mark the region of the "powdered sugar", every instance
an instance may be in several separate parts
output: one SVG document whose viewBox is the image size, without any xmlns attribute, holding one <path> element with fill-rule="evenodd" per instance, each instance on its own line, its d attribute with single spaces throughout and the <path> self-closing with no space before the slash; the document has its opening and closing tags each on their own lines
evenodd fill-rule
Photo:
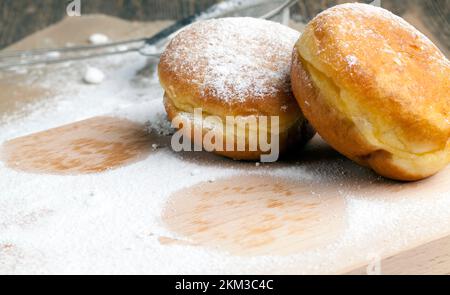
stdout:
<svg viewBox="0 0 450 295">
<path fill-rule="evenodd" d="M 345 58 L 347 62 L 350 67 L 355 66 L 358 62 L 358 60 L 356 56 L 352 55 L 347 55 L 349 56 L 345 56 L 347 57 Z"/>
<path fill-rule="evenodd" d="M 109 38 L 105 35 L 103 34 L 98 33 L 91 35 L 89 38 L 89 42 L 92 44 L 97 45 L 101 44 L 105 44 L 109 42 Z"/>
<path fill-rule="evenodd" d="M 102 83 L 105 77 L 104 73 L 100 70 L 96 68 L 92 67 L 88 67 L 84 76 L 84 81 L 89 84 L 98 84 Z"/>
<path fill-rule="evenodd" d="M 427 181 L 414 184 L 398 184 L 385 181 L 369 171 L 331 152 L 323 145 L 314 150 L 308 145 L 299 160 L 264 165 L 231 161 L 205 153 L 175 154 L 168 145 L 159 145 L 153 154 L 134 164 L 92 175 L 56 175 L 32 174 L 11 170 L 0 161 L 0 274 L 175 274 L 334 273 L 356 262 L 365 262 L 369 253 L 379 253 L 384 256 L 446 234 L 450 226 L 450 198 L 445 187 L 448 170 Z M 178 190 L 205 181 L 212 182 L 234 175 L 244 176 L 258 174 L 294 179 L 297 183 L 315 182 L 317 186 L 329 186 L 345 199 L 345 215 L 346 226 L 337 241 L 288 256 L 235 257 L 217 250 L 193 246 L 173 245 L 162 245 L 157 241 L 160 236 L 174 237 L 161 222 L 161 213 L 170 195 Z M 90 61 L 90 65 L 101 68 L 109 78 L 94 88 L 81 82 L 87 62 L 75 63 L 49 68 L 48 72 L 35 68 L 31 69 L 23 84 L 36 83 L 54 89 L 51 97 L 28 106 L 26 115 L 6 116 L 0 120 L 0 143 L 6 140 L 88 118 L 106 114 L 127 119 L 147 125 L 151 133 L 167 139 L 172 131 L 166 117 L 162 102 L 163 93 L 156 79 L 135 74 L 147 66 L 145 58 L 138 55 L 127 54 Z M 384 197 L 379 196 L 379 189 L 389 192 Z"/>
<path fill-rule="evenodd" d="M 164 53 L 162 59 L 170 65 L 170 71 L 175 75 L 179 74 L 191 77 L 193 83 L 197 83 L 202 93 L 216 96 L 226 101 L 241 101 L 249 97 L 261 98 L 279 91 L 289 91 L 289 75 L 292 49 L 300 34 L 289 28 L 276 23 L 252 18 L 225 18 L 216 20 L 210 20 L 194 24 L 177 35 L 169 46 L 169 50 Z"/>
</svg>

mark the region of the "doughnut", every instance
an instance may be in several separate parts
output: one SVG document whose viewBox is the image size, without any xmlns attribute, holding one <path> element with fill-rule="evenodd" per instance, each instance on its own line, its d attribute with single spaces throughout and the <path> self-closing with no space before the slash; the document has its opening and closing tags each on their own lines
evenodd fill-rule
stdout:
<svg viewBox="0 0 450 295">
<path fill-rule="evenodd" d="M 331 8 L 320 14 L 310 22 L 296 44 L 293 53 L 291 75 L 293 92 L 305 116 L 324 140 L 343 155 L 360 164 L 369 167 L 382 176 L 401 181 L 416 181 L 434 175 L 448 164 L 450 156 L 449 136 L 450 132 L 450 63 L 437 47 L 426 37 L 403 19 L 381 8 L 363 4 L 343 4 Z"/>
<path fill-rule="evenodd" d="M 220 155 L 239 160 L 256 160 L 267 152 L 259 146 L 251 148 L 248 136 L 253 131 L 272 139 L 276 133 L 279 139 L 279 149 L 281 153 L 301 145 L 311 138 L 314 132 L 305 119 L 292 93 L 290 82 L 290 71 L 293 47 L 299 36 L 298 32 L 280 24 L 264 20 L 246 17 L 238 17 L 202 21 L 193 24 L 183 30 L 174 37 L 161 56 L 158 71 L 160 82 L 164 91 L 164 104 L 170 121 L 178 117 L 182 122 L 181 126 L 190 125 L 194 131 L 204 134 L 210 130 L 216 130 L 222 147 L 210 151 Z M 221 120 L 210 120 L 206 126 L 204 120 L 196 120 L 193 116 L 196 108 L 201 108 L 202 116 L 217 117 Z M 255 120 L 260 122 L 264 116 L 267 120 L 267 127 L 246 124 Z M 226 117 L 235 117 L 234 127 L 226 129 Z M 237 150 L 237 142 L 245 142 L 245 149 Z M 235 143 L 227 148 L 226 144 L 233 138 Z M 193 138 L 193 131 L 185 133 L 187 137 Z M 278 117 L 278 122 L 271 120 L 271 117 Z"/>
</svg>

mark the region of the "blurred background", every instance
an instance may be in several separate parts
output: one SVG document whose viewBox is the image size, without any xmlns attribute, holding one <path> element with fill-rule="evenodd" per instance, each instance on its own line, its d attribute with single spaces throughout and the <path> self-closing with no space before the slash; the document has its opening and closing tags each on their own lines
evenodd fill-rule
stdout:
<svg viewBox="0 0 450 295">
<path fill-rule="evenodd" d="M 94 14 L 104 14 L 128 20 L 138 21 L 173 20 L 179 19 L 202 11 L 213 4 L 221 1 L 217 0 L 93 0 L 81 0 L 81 15 Z M 72 1 L 66 0 L 0 0 L 0 49 L 9 45 L 36 31 L 55 23 L 67 16 L 66 7 Z M 427 35 L 432 35 L 438 39 L 438 44 L 445 53 L 450 52 L 450 0 L 381 0 L 382 6 L 399 15 L 403 16 L 419 28 L 426 31 Z M 297 5 L 291 9 L 292 17 L 295 21 L 304 22 L 308 21 L 319 12 L 331 6 L 341 3 L 354 1 L 330 0 L 299 0 Z M 360 1 L 368 3 L 372 0 L 370 0 Z"/>
</svg>

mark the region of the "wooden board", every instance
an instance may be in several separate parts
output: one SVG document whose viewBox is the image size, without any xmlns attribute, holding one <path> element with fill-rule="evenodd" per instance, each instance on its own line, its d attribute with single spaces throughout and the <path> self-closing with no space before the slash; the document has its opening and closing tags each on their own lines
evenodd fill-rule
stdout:
<svg viewBox="0 0 450 295">
<path fill-rule="evenodd" d="M 272 178 L 258 172 L 258 167 L 252 164 L 235 162 L 203 153 L 195 155 L 185 154 L 183 160 L 198 163 L 208 162 L 209 167 L 227 168 L 238 166 L 242 175 L 217 179 L 211 182 L 201 182 L 169 195 L 160 219 L 170 234 L 157 234 L 158 243 L 166 247 L 180 247 L 186 251 L 190 249 L 199 249 L 224 251 L 238 257 L 259 257 L 263 255 L 277 255 L 286 259 L 297 254 L 327 247 L 349 233 L 348 227 L 349 209 L 346 196 L 353 196 L 399 209 L 397 203 L 406 205 L 404 211 L 416 212 L 410 208 L 442 201 L 444 196 L 450 192 L 450 168 L 431 178 L 417 183 L 398 183 L 379 178 L 370 172 L 351 163 L 335 152 L 319 138 L 315 138 L 300 157 L 289 158 L 264 168 L 276 171 L 288 171 L 292 169 L 305 169 L 318 178 L 299 181 L 295 181 L 280 175 Z M 168 147 L 168 138 L 142 132 L 144 126 L 113 117 L 96 117 L 87 120 L 13 139 L 2 144 L 2 160 L 11 168 L 20 172 L 46 173 L 63 175 L 68 173 L 81 174 L 117 169 L 138 161 L 152 153 L 151 142 Z M 378 257 L 355 256 L 352 252 L 359 245 L 351 245 L 338 249 L 342 255 L 331 273 L 353 274 L 377 273 L 377 266 L 386 274 L 419 274 L 423 273 L 446 274 L 450 273 L 450 229 L 431 231 L 437 225 L 429 224 L 430 231 L 425 235 L 409 235 L 406 244 L 380 252 Z M 3 114 L 11 113 L 21 108 L 13 102 L 25 98 L 28 102 L 43 96 L 40 85 L 22 85 L 19 92 L 12 90 L 0 94 L 0 100 Z M 63 39 L 64 31 L 74 25 L 80 25 L 71 20 L 20 43 L 17 47 L 26 48 L 28 42 L 34 44 L 44 37 L 59 36 Z M 286 273 L 291 274 L 304 273 L 303 269 L 314 269 L 309 265 L 286 265 L 269 270 L 262 269 L 254 272 Z M 414 223 L 422 225 L 427 223 L 409 216 L 397 221 L 405 231 L 416 230 Z M 104 27 L 114 22 L 127 33 L 135 25 L 100 17 L 97 21 Z M 374 237 L 375 233 L 367 232 L 362 235 L 379 243 L 370 247 L 384 249 L 383 237 Z M 0 245 L 0 254 L 13 251 L 15 246 L 8 244 Z M 1 77 L 0 84 L 13 79 L 19 85 L 20 77 Z M 50 158 L 68 165 L 61 166 L 46 160 Z M 77 26 L 77 30 L 88 33 L 90 28 Z M 38 157 L 33 156 L 43 151 L 46 156 Z M 88 26 L 92 26 L 97 22 L 93 18 Z M 81 33 L 77 40 L 86 40 Z M 435 220 L 430 210 L 430 220 Z M 55 43 L 62 42 L 56 37 Z"/>
<path fill-rule="evenodd" d="M 450 169 L 424 181 L 413 183 L 397 183 L 377 178 L 369 174 L 359 179 L 354 180 L 360 169 L 355 165 L 350 165 L 346 174 L 342 175 L 340 170 L 328 172 L 335 181 L 327 180 L 299 182 L 280 177 L 246 174 L 199 184 L 175 193 L 169 199 L 161 217 L 167 229 L 180 238 L 173 238 L 161 235 L 158 239 L 162 245 L 208 248 L 227 252 L 237 256 L 292 255 L 331 244 L 347 231 L 345 194 L 354 194 L 367 199 L 398 199 L 406 196 L 413 202 L 424 199 L 434 202 L 434 196 L 450 191 Z M 81 174 L 97 173 L 130 164 L 151 153 L 151 143 L 158 142 L 160 146 L 168 146 L 168 139 L 157 138 L 143 131 L 144 127 L 127 121 L 110 117 L 98 117 L 11 140 L 2 144 L 1 159 L 13 169 L 25 172 L 59 174 Z M 422 273 L 445 274 L 450 273 L 450 238 L 437 235 L 423 239 L 418 237 L 402 250 L 383 252 L 380 263 L 382 274 L 418 274 Z M 278 165 L 284 167 L 305 165 L 304 161 L 315 162 L 327 158 L 333 166 L 342 158 L 317 137 L 297 161 L 289 160 Z M 360 274 L 370 273 L 372 265 L 363 259 L 351 263 L 345 262 L 337 273 Z M 230 160 L 218 158 L 213 166 L 229 165 Z M 301 269 L 280 269 L 284 273 L 298 273 Z M 308 167 L 314 170 L 314 163 Z"/>
<path fill-rule="evenodd" d="M 412 274 L 417 275 L 450 275 L 450 236 L 431 242 L 386 258 L 380 262 L 380 267 L 383 274 L 390 275 L 408 275 Z M 362 275 L 372 272 L 372 265 L 367 265 L 360 268 L 348 272 L 349 275 Z"/>
</svg>

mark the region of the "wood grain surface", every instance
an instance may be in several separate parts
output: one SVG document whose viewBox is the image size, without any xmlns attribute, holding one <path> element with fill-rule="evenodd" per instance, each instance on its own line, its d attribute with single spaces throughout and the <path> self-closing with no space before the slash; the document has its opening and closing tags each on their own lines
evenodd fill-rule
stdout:
<svg viewBox="0 0 450 295">
<path fill-rule="evenodd" d="M 381 274 L 388 275 L 450 275 L 450 236 L 443 238 L 403 252 L 397 255 L 391 256 L 380 261 L 378 266 Z M 369 264 L 351 271 L 345 274 L 352 275 L 365 275 L 371 272 L 372 265 Z"/>
<path fill-rule="evenodd" d="M 201 183 L 193 187 L 176 192 L 170 199 L 163 215 L 163 219 L 169 229 L 181 236 L 185 237 L 184 244 L 221 249 L 236 255 L 256 256 L 261 255 L 285 255 L 294 254 L 318 246 L 329 243 L 338 238 L 345 229 L 345 205 L 344 198 L 338 195 L 337 190 L 331 191 L 324 186 L 319 187 L 313 183 L 304 183 L 268 176 L 243 175 L 207 183 Z M 184 243 L 180 238 L 179 243 Z"/>
<path fill-rule="evenodd" d="M 58 128 L 19 138 L 4 143 L 1 157 L 10 168 L 18 170 L 37 173 L 58 174 L 82 174 L 97 173 L 127 165 L 145 157 L 152 151 L 152 144 L 158 141 L 145 131 L 145 126 L 121 119 L 110 117 L 97 117 Z"/>
</svg>

